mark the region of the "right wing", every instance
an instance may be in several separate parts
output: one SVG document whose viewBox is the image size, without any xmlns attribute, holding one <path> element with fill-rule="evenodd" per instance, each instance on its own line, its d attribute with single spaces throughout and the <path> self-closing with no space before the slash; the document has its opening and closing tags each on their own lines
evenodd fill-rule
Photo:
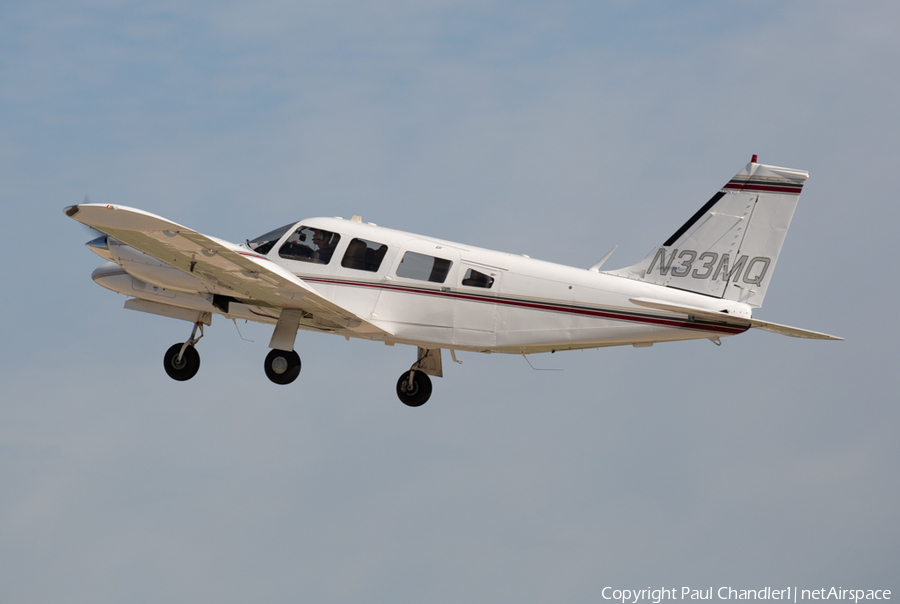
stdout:
<svg viewBox="0 0 900 604">
<path fill-rule="evenodd" d="M 227 288 L 233 292 L 233 297 L 249 304 L 301 311 L 361 335 L 390 335 L 386 331 L 323 297 L 312 287 L 283 267 L 248 249 L 203 234 L 150 213 L 128 207 L 97 204 L 82 204 L 65 208 L 65 213 L 70 217 L 211 285 Z"/>
</svg>

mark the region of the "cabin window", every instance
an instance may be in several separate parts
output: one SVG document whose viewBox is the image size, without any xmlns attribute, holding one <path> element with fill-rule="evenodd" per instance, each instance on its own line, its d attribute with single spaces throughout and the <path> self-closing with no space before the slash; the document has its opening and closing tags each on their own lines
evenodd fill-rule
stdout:
<svg viewBox="0 0 900 604">
<path fill-rule="evenodd" d="M 301 226 L 296 232 L 292 234 L 279 250 L 279 255 L 283 258 L 287 259 L 320 264 L 328 264 L 340 239 L 340 235 L 329 231 L 305 226 Z"/>
<path fill-rule="evenodd" d="M 406 252 L 396 272 L 397 276 L 412 279 L 441 283 L 445 281 L 450 269 L 452 265 L 452 261 L 414 252 Z"/>
<path fill-rule="evenodd" d="M 291 223 L 260 236 L 252 240 L 246 242 L 249 249 L 265 256 L 281 238 L 295 223 Z"/>
<path fill-rule="evenodd" d="M 377 272 L 388 249 L 387 245 L 377 243 L 357 238 L 354 238 L 349 244 L 341 262 L 341 267 L 372 272 Z"/>
<path fill-rule="evenodd" d="M 464 286 L 486 288 L 491 288 L 495 278 L 470 268 L 467 271 L 461 283 Z"/>
</svg>

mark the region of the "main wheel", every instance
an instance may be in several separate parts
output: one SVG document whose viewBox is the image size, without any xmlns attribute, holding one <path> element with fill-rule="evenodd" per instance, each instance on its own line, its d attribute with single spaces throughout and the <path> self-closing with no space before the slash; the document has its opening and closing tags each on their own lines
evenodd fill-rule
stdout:
<svg viewBox="0 0 900 604">
<path fill-rule="evenodd" d="M 164 368 L 167 374 L 173 379 L 179 381 L 185 381 L 194 377 L 199 369 L 200 363 L 200 357 L 193 345 L 188 345 L 185 349 L 179 361 L 178 357 L 184 343 L 177 343 L 170 347 L 166 352 L 164 356 Z"/>
<path fill-rule="evenodd" d="M 413 379 L 412 387 L 409 386 L 409 378 L 410 372 L 406 372 L 401 375 L 398 381 L 396 390 L 399 398 L 405 405 L 412 407 L 417 407 L 422 405 L 429 400 L 432 390 L 432 386 L 431 381 L 427 374 L 420 371 L 415 371 Z"/>
<path fill-rule="evenodd" d="M 268 378 L 274 383 L 284 385 L 291 383 L 298 377 L 301 370 L 301 361 L 299 355 L 294 351 L 286 351 L 274 349 L 270 351 L 265 360 L 265 372 Z"/>
</svg>

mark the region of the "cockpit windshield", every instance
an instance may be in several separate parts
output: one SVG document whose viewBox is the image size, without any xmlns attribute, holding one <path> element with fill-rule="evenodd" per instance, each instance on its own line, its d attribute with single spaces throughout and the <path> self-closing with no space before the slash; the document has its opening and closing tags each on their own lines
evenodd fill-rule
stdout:
<svg viewBox="0 0 900 604">
<path fill-rule="evenodd" d="M 251 250 L 263 255 L 266 255 L 281 238 L 295 223 L 291 223 L 284 226 L 264 234 L 252 240 L 247 241 L 247 245 Z"/>
</svg>

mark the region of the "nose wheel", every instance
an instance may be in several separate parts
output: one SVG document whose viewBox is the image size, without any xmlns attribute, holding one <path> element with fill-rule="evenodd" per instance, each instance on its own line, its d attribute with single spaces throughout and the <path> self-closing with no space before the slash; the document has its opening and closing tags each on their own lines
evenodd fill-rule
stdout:
<svg viewBox="0 0 900 604">
<path fill-rule="evenodd" d="M 185 347 L 184 343 L 177 343 L 170 347 L 166 352 L 164 356 L 164 368 L 167 374 L 173 379 L 179 381 L 185 381 L 190 379 L 195 376 L 199 369 L 200 363 L 200 358 L 199 354 L 192 344 Z"/>
<path fill-rule="evenodd" d="M 167 350 L 164 356 L 164 368 L 169 377 L 177 381 L 186 381 L 195 376 L 200 366 L 200 356 L 194 346 L 203 336 L 203 324 L 199 322 L 194 325 L 191 336 L 186 342 L 174 344 Z M 200 336 L 195 338 L 198 327 L 200 331 Z"/>
<path fill-rule="evenodd" d="M 284 385 L 291 383 L 299 376 L 301 369 L 301 361 L 299 355 L 294 351 L 288 351 L 272 349 L 266 357 L 264 367 L 266 375 L 271 381 L 277 384 Z"/>
<path fill-rule="evenodd" d="M 398 380 L 396 389 L 398 397 L 405 405 L 412 407 L 417 407 L 422 405 L 429 400 L 432 390 L 432 384 L 430 378 L 421 371 L 411 370 L 402 374 Z"/>
</svg>

